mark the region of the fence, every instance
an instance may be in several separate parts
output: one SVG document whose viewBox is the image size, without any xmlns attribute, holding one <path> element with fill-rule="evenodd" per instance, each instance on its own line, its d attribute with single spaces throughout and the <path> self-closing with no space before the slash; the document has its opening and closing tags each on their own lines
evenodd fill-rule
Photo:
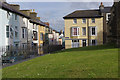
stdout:
<svg viewBox="0 0 120 80">
<path fill-rule="evenodd" d="M 50 53 L 61 50 L 62 48 L 63 50 L 62 45 L 47 45 L 45 46 L 39 47 L 33 46 L 19 47 L 12 47 L 14 46 L 6 47 L 1 47 L 0 49 L 0 53 L 2 60 L 3 65 L 16 62 L 30 58 L 31 58 L 42 55 Z"/>
</svg>

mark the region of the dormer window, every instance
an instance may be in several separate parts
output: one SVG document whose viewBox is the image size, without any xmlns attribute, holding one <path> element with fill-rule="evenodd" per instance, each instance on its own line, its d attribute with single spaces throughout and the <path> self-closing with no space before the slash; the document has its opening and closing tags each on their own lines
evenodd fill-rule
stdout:
<svg viewBox="0 0 120 80">
<path fill-rule="evenodd" d="M 75 19 L 77 18 L 73 19 L 73 23 L 76 24 L 77 24 L 77 19 Z"/>
</svg>

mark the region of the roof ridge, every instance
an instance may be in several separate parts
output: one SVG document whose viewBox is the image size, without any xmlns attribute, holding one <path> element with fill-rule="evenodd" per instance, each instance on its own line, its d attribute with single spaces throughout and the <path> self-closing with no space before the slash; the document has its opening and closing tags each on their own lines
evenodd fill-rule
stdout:
<svg viewBox="0 0 120 80">
<path fill-rule="evenodd" d="M 89 9 L 91 10 L 87 9 L 89 10 L 75 10 L 78 11 L 99 11 L 99 9 Z M 74 10 L 74 12 L 75 12 L 75 11 Z"/>
<path fill-rule="evenodd" d="M 103 8 L 107 8 L 105 7 L 109 8 L 108 7 L 111 8 L 113 7 L 111 6 L 106 6 Z"/>
</svg>

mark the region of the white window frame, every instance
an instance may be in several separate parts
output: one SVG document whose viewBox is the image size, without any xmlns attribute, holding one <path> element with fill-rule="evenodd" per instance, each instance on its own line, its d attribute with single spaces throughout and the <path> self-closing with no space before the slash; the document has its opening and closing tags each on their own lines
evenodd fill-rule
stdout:
<svg viewBox="0 0 120 80">
<path fill-rule="evenodd" d="M 87 27 L 82 27 L 82 36 L 87 36 L 85 35 L 87 34 L 83 35 L 83 28 L 87 29 L 85 28 Z"/>
<path fill-rule="evenodd" d="M 111 13 L 107 13 L 106 16 L 106 20 L 109 21 L 109 17 L 110 19 L 109 14 L 111 17 Z"/>
<path fill-rule="evenodd" d="M 6 38 L 9 38 L 10 38 L 10 26 L 8 25 L 6 25 Z M 9 30 L 7 32 L 7 26 Z M 8 33 L 8 37 L 7 37 L 7 33 Z"/>
<path fill-rule="evenodd" d="M 79 39 L 75 39 L 79 42 L 73 42 L 73 40 L 71 40 L 71 45 L 72 43 L 71 47 L 73 48 L 77 48 L 80 47 L 80 40 Z"/>
<path fill-rule="evenodd" d="M 15 34 L 15 38 L 18 38 L 19 36 L 19 32 L 17 28 L 16 30 L 16 27 L 18 28 L 18 26 L 16 26 L 15 26 L 14 32 L 15 30 L 14 34 L 18 33 L 17 34 L 17 37 Z"/>
<path fill-rule="evenodd" d="M 86 24 L 86 18 L 84 18 L 82 20 L 83 21 L 81 22 Z M 84 19 L 85 19 L 85 23 L 84 21 Z"/>
<path fill-rule="evenodd" d="M 72 27 L 72 31 L 71 32 L 72 36 L 80 36 L 80 28 L 79 27 Z M 74 29 L 75 28 L 77 28 L 77 35 L 74 35 L 74 31 L 73 33 Z"/>
<path fill-rule="evenodd" d="M 77 19 L 75 17 L 73 20 L 74 25 L 75 24 L 77 24 Z"/>
<path fill-rule="evenodd" d="M 96 26 L 92 26 L 91 28 L 90 26 L 90 32 L 91 36 L 97 36 L 97 27 Z M 95 35 L 92 35 L 92 28 L 95 28 Z"/>
<path fill-rule="evenodd" d="M 95 45 L 97 45 L 97 40 L 95 39 L 91 39 L 91 46 L 95 46 L 92 44 L 92 40 L 95 40 Z"/>
<path fill-rule="evenodd" d="M 22 27 L 22 38 L 23 40 L 24 39 L 26 38 L 26 33 L 27 29 L 24 27 Z M 24 33 L 23 33 L 23 31 L 24 28 Z M 24 38 L 23 37 L 23 35 L 24 34 Z"/>
</svg>

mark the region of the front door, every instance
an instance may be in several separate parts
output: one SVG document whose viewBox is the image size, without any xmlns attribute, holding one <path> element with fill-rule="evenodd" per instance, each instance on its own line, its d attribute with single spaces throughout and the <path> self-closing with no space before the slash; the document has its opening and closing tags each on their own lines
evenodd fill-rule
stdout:
<svg viewBox="0 0 120 80">
<path fill-rule="evenodd" d="M 85 47 L 86 45 L 86 40 L 82 40 L 82 47 Z"/>
</svg>

